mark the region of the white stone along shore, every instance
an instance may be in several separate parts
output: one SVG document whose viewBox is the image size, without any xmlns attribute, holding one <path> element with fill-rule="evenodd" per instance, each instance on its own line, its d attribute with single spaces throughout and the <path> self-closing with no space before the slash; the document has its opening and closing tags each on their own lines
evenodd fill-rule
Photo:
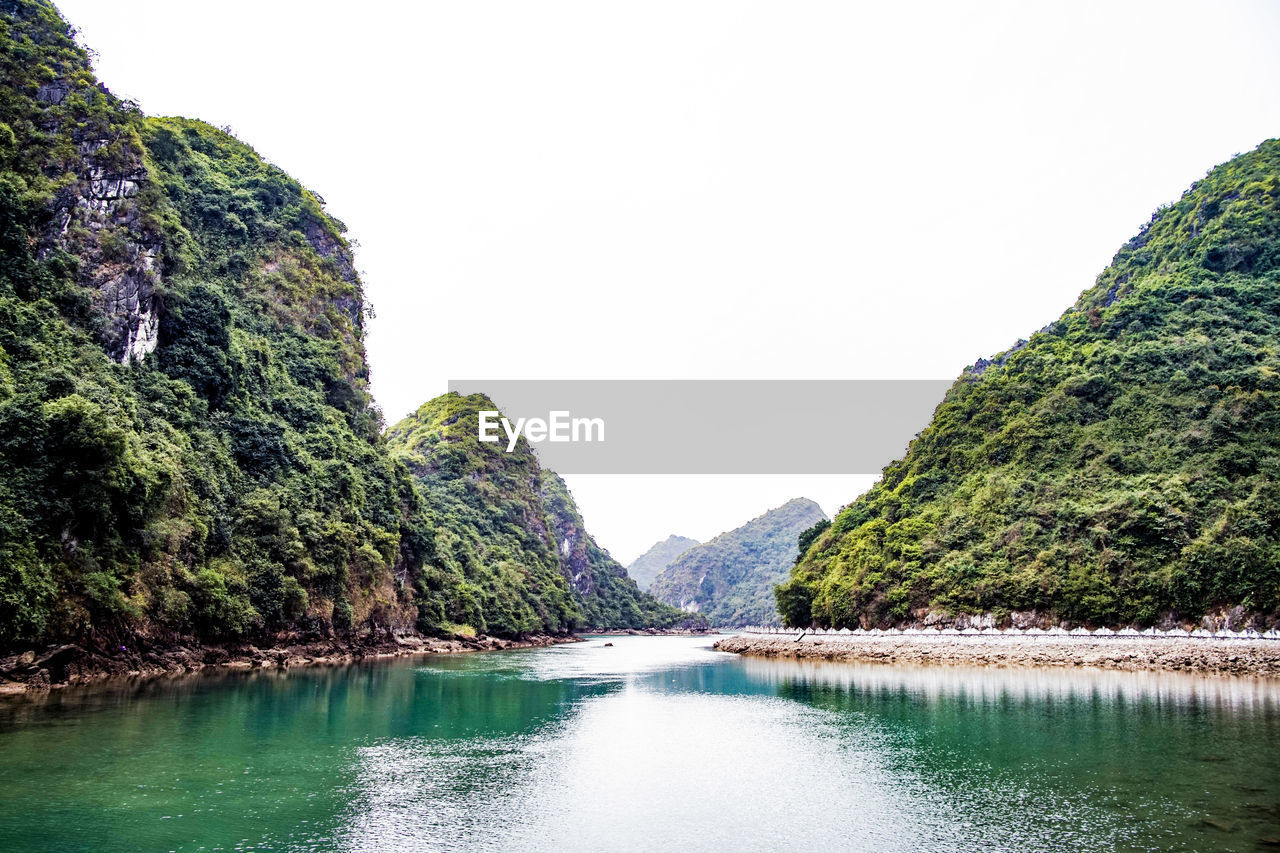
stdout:
<svg viewBox="0 0 1280 853">
<path fill-rule="evenodd" d="M 717 650 L 760 657 L 889 663 L 1009 667 L 1086 667 L 1129 670 L 1159 670 L 1253 676 L 1280 677 L 1280 639 L 1274 632 L 1184 631 L 1053 629 L 992 629 L 806 630 L 761 627 L 745 629 L 714 644 Z"/>
<path fill-rule="evenodd" d="M 776 626 L 753 626 L 737 629 L 738 634 L 801 637 L 866 637 L 879 636 L 898 637 L 993 636 L 1047 637 L 1180 638 L 1261 639 L 1280 640 L 1280 630 L 1272 629 L 1262 633 L 1252 629 L 1236 631 L 1227 629 L 1211 630 L 1206 628 L 1161 630 L 1153 627 L 1141 631 L 1133 628 L 1114 629 L 1102 628 L 1091 630 L 1080 627 L 1070 630 L 1059 627 L 1044 629 L 1035 627 L 1024 629 L 1015 628 L 999 629 L 993 627 L 979 628 L 974 627 L 862 629 L 784 628 Z"/>
</svg>

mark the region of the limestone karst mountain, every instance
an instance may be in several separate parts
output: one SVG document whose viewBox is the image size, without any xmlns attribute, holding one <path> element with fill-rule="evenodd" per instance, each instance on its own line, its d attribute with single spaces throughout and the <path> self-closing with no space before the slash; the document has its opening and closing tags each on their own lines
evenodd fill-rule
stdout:
<svg viewBox="0 0 1280 853">
<path fill-rule="evenodd" d="M 797 556 L 799 535 L 827 518 L 819 505 L 808 499 L 796 498 L 731 531 L 722 534 L 685 552 L 655 578 L 649 589 L 659 600 L 688 611 L 703 614 L 712 625 L 725 626 L 778 623 L 773 590 L 784 579 Z"/>
<path fill-rule="evenodd" d="M 1272 140 L 1211 170 L 1175 203 L 1158 211 L 1066 314 L 1013 349 L 964 371 L 938 408 L 932 423 L 870 491 L 845 508 L 811 547 L 779 594 L 780 608 L 792 624 L 885 625 L 961 613 L 1116 625 L 1199 620 L 1272 623 L 1280 614 L 1280 141 Z"/>
<path fill-rule="evenodd" d="M 478 442 L 478 412 L 497 408 L 483 395 L 462 396 L 450 393 L 423 404 L 415 413 L 388 430 L 388 447 L 417 478 L 434 532 L 434 560 L 425 573 L 423 607 L 434 607 L 451 621 L 478 622 L 504 633 L 575 628 L 631 628 L 672 625 L 686 619 L 678 610 L 664 606 L 639 589 L 623 567 L 598 546 L 586 529 L 571 495 L 559 475 L 543 469 L 523 438 L 509 454 L 503 446 Z M 463 602 L 474 588 L 475 612 L 452 610 L 449 595 L 434 601 L 436 589 L 449 590 L 451 579 L 464 579 Z"/>
<path fill-rule="evenodd" d="M 700 544 L 697 540 L 673 534 L 666 539 L 656 543 L 633 561 L 627 568 L 628 574 L 634 579 L 641 589 L 648 589 L 654 578 L 666 568 L 677 558 L 690 548 Z"/>
</svg>

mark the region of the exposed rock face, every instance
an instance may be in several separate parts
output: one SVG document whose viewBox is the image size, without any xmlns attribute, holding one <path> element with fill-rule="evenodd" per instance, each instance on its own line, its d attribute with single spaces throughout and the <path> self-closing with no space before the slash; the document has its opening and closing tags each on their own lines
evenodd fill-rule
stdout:
<svg viewBox="0 0 1280 853">
<path fill-rule="evenodd" d="M 565 514 L 559 514 L 552 517 L 553 531 L 564 570 L 571 587 L 579 596 L 587 596 L 592 594 L 595 588 L 594 578 L 587 558 L 586 545 L 575 519 Z"/>
<path fill-rule="evenodd" d="M 158 342 L 160 318 L 155 293 L 159 278 L 156 261 L 160 248 L 159 237 L 141 224 L 138 206 L 132 203 L 147 175 L 140 158 L 122 167 L 109 167 L 98 162 L 94 155 L 107 145 L 108 140 L 94 140 L 82 146 L 85 179 L 72 219 L 77 215 L 89 233 L 89 248 L 98 262 L 82 270 L 82 280 L 97 292 L 96 306 L 107 322 L 103 343 L 111 358 L 122 363 L 140 359 L 154 350 Z"/>
<path fill-rule="evenodd" d="M 70 90 L 70 85 L 63 81 L 54 81 L 41 85 L 38 89 L 36 98 L 39 102 L 60 105 L 65 99 Z"/>
<path fill-rule="evenodd" d="M 541 473 L 540 492 L 563 573 L 575 595 L 580 601 L 589 627 L 638 627 L 671 621 L 664 615 L 659 617 L 654 600 L 638 589 L 623 567 L 599 546 L 586 528 L 581 515 L 564 481 L 555 473 L 544 469 Z M 620 620 L 616 614 L 630 614 Z"/>
<path fill-rule="evenodd" d="M 79 283 L 93 291 L 93 307 L 102 319 L 100 341 L 112 359 L 122 364 L 142 359 L 156 348 L 159 339 L 160 309 L 155 293 L 160 280 L 158 259 L 161 252 L 161 238 L 144 220 L 141 192 L 148 179 L 142 149 L 136 138 L 120 134 L 106 135 L 94 131 L 90 122 L 88 130 L 74 132 L 77 158 L 69 170 L 76 178 L 56 196 L 50 230 L 44 239 L 45 252 L 58 248 L 80 258 Z M 44 125 L 49 131 L 80 117 L 68 114 L 63 105 L 73 85 L 60 81 L 41 86 L 37 98 L 50 114 Z M 98 86 L 98 94 L 118 104 L 104 88 Z"/>
<path fill-rule="evenodd" d="M 346 243 L 334 235 L 322 223 L 312 220 L 307 222 L 304 232 L 309 243 L 321 257 L 334 263 L 341 279 L 349 284 L 358 286 L 359 282 L 351 252 Z M 355 297 L 337 297 L 332 302 L 335 306 L 349 317 L 357 328 L 363 328 L 363 300 Z"/>
</svg>

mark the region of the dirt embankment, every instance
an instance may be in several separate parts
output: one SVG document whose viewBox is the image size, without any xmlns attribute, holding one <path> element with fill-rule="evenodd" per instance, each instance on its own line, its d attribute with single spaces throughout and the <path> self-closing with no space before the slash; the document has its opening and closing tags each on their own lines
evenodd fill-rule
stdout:
<svg viewBox="0 0 1280 853">
<path fill-rule="evenodd" d="M 1090 667 L 1125 670 L 1161 670 L 1241 676 L 1280 677 L 1280 641 L 1201 638 L 1164 638 L 969 636 L 923 637 L 815 638 L 739 635 L 716 642 L 714 648 L 726 652 L 763 657 L 839 661 L 1005 667 Z"/>
<path fill-rule="evenodd" d="M 66 644 L 0 657 L 0 695 L 39 691 L 125 678 L 152 678 L 221 669 L 285 669 L 299 666 L 344 664 L 360 660 L 431 654 L 447 654 L 546 646 L 578 640 L 574 635 L 535 635 L 515 640 L 483 636 L 443 638 L 403 635 L 301 642 L 282 642 L 261 648 L 250 644 L 150 643 L 143 641 L 136 646 L 94 647 Z"/>
</svg>

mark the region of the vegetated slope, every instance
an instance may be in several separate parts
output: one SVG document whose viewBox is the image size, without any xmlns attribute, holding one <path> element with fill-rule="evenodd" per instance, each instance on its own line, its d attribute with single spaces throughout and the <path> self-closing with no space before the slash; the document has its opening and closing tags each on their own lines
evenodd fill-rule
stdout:
<svg viewBox="0 0 1280 853">
<path fill-rule="evenodd" d="M 48 3 L 11 0 L 0 18 L 0 442 L 0 644 L 145 632 L 236 636 L 291 626 L 320 631 L 363 625 L 412 624 L 416 614 L 404 583 L 418 557 L 413 481 L 380 448 L 380 420 L 366 393 L 362 293 L 340 223 L 325 214 L 319 199 L 228 134 L 186 119 L 149 119 L 96 82 L 68 27 Z"/>
<path fill-rule="evenodd" d="M 441 515 L 442 497 L 426 501 L 409 470 L 389 454 L 366 388 L 363 293 L 341 223 L 326 214 L 321 200 L 231 135 L 195 120 L 148 118 L 96 81 L 72 31 L 47 1 L 0 1 L 0 649 L 68 640 L 99 647 L 214 639 L 335 636 L 390 630 L 449 631 L 451 617 L 497 633 L 563 628 L 618 611 L 634 624 L 667 611 L 635 601 L 603 570 L 580 603 L 566 584 L 538 587 L 529 606 L 539 619 L 504 601 L 513 585 L 454 564 L 454 552 L 436 553 L 440 531 L 466 525 Z M 565 529 L 581 523 L 551 482 L 546 501 L 563 503 Z M 605 562 L 581 536 L 580 564 Z M 506 565 L 504 572 L 537 574 L 537 567 Z"/>
<path fill-rule="evenodd" d="M 1160 210 L 1064 316 L 1012 350 L 965 370 L 903 460 L 886 467 L 881 481 L 840 513 L 829 530 L 816 539 L 777 596 L 780 609 L 789 624 L 885 625 L 958 614 L 990 613 L 1003 620 L 1110 624 L 1213 620 L 1275 622 L 1280 598 L 1280 141 L 1273 140 L 1212 170 L 1176 203 Z"/>
<path fill-rule="evenodd" d="M 423 575 L 422 593 L 433 618 L 505 632 L 578 628 L 632 628 L 672 625 L 686 620 L 686 615 L 641 592 L 625 570 L 604 551 L 584 529 L 582 519 L 562 479 L 553 472 L 542 469 L 523 437 L 510 454 L 503 443 L 489 444 L 478 441 L 478 412 L 497 409 L 484 395 L 461 396 L 451 393 L 427 402 L 388 432 L 388 445 L 420 482 L 434 531 L 434 566 Z M 432 598 L 448 577 L 463 578 L 466 595 L 453 604 Z"/>
<path fill-rule="evenodd" d="M 785 578 L 796 557 L 799 538 L 804 531 L 825 520 L 826 516 L 818 504 L 808 499 L 796 498 L 731 531 L 722 534 L 685 552 L 656 578 L 649 589 L 661 601 L 689 611 L 702 613 L 712 625 L 737 626 L 753 624 L 776 624 L 778 620 L 773 594 L 774 587 Z"/>
<path fill-rule="evenodd" d="M 656 543 L 627 566 L 627 571 L 641 589 L 648 589 L 654 578 L 659 574 L 688 549 L 700 544 L 697 540 L 673 534 L 665 540 Z"/>
</svg>

